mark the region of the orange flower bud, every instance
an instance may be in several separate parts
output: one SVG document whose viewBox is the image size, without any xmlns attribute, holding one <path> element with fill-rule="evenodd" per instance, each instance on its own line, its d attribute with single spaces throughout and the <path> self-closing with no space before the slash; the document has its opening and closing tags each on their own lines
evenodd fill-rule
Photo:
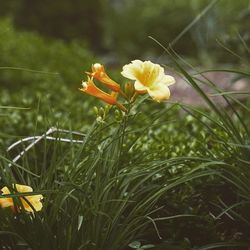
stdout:
<svg viewBox="0 0 250 250">
<path fill-rule="evenodd" d="M 83 88 L 80 88 L 80 92 L 81 91 L 90 95 L 94 96 L 99 99 L 100 99 L 105 102 L 109 104 L 114 105 L 117 103 L 116 99 L 117 98 L 111 95 L 106 93 L 97 87 L 94 83 L 92 79 L 88 77 L 88 81 L 86 82 L 82 82 L 82 84 Z"/>
<path fill-rule="evenodd" d="M 105 71 L 104 66 L 98 63 L 96 63 L 92 65 L 92 72 L 86 72 L 87 74 L 103 83 L 110 89 L 116 92 L 120 92 L 120 85 L 113 80 L 107 75 Z"/>
<path fill-rule="evenodd" d="M 110 94 L 108 94 L 100 89 L 94 84 L 93 79 L 93 78 L 88 77 L 88 79 L 86 82 L 82 82 L 82 85 L 83 87 L 79 89 L 81 91 L 85 93 L 95 97 L 111 105 L 115 105 L 120 109 L 125 112 L 127 111 L 125 107 L 121 104 L 117 102 L 117 98 L 118 94 L 114 92 L 113 92 Z"/>
</svg>

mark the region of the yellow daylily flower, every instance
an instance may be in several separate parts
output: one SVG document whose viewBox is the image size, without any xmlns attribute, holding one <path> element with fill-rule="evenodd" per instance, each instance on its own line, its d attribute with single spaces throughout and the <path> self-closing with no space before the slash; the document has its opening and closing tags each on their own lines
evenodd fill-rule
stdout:
<svg viewBox="0 0 250 250">
<path fill-rule="evenodd" d="M 43 197 L 40 193 L 39 195 L 30 195 L 28 196 L 24 195 L 20 197 L 19 198 L 25 210 L 29 212 L 40 211 L 42 208 L 42 204 L 41 199 L 42 201 Z M 0 197 L 0 205 L 2 208 L 11 207 L 13 211 L 18 211 L 19 209 L 20 208 L 16 208 L 14 203 L 13 198 L 4 198 Z M 29 186 L 17 184 L 13 184 L 13 189 L 17 191 L 16 192 L 20 193 L 33 192 L 33 189 Z M 6 186 L 1 189 L 2 195 L 6 195 L 11 194 L 10 190 Z M 24 196 L 25 198 L 25 199 L 23 198 Z M 32 208 L 33 206 L 33 210 Z"/>
<path fill-rule="evenodd" d="M 92 72 L 86 72 L 87 74 L 103 83 L 110 89 L 116 92 L 120 92 L 120 85 L 110 78 L 105 71 L 104 66 L 99 63 L 96 63 L 92 65 Z"/>
<path fill-rule="evenodd" d="M 148 93 L 155 101 L 160 102 L 169 99 L 170 95 L 170 91 L 168 87 L 169 86 L 175 83 L 175 78 L 169 75 L 165 75 L 164 70 L 165 69 L 158 64 L 155 64 L 150 61 L 145 61 L 143 62 L 139 60 L 134 60 L 129 64 L 125 65 L 121 74 L 125 77 L 131 80 L 135 80 L 134 86 L 136 91 L 141 94 Z"/>
<path fill-rule="evenodd" d="M 121 104 L 117 102 L 117 94 L 115 93 L 108 94 L 100 89 L 94 84 L 93 79 L 93 78 L 88 77 L 88 80 L 83 82 L 82 83 L 82 88 L 78 89 L 81 91 L 85 93 L 95 97 L 111 105 L 115 105 L 119 108 L 124 111 L 126 111 L 126 108 Z"/>
</svg>

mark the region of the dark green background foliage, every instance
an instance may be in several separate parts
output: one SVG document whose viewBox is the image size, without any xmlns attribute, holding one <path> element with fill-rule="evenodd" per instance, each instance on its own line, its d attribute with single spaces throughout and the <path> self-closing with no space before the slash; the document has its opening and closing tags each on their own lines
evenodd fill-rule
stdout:
<svg viewBox="0 0 250 250">
<path fill-rule="evenodd" d="M 1 84 L 16 88 L 17 85 L 25 85 L 32 82 L 36 85 L 42 86 L 41 82 L 50 81 L 52 86 L 54 81 L 56 81 L 62 85 L 68 84 L 77 86 L 82 78 L 82 74 L 89 66 L 94 59 L 91 52 L 90 53 L 84 43 L 71 42 L 66 45 L 62 40 L 51 40 L 32 33 L 24 32 L 17 32 L 14 28 L 10 20 L 0 21 L 0 54 L 1 52 L 0 66 L 4 66 L 18 68 L 24 68 L 32 70 L 43 71 L 44 73 L 31 74 L 27 71 L 15 72 L 15 74 L 10 70 L 5 70 L 1 72 Z"/>
<path fill-rule="evenodd" d="M 2 128 L 1 133 L 12 135 L 28 135 L 35 132 L 39 127 L 42 132 L 49 126 L 56 123 L 67 123 L 72 115 L 79 117 L 78 114 L 85 113 L 84 124 L 89 123 L 87 117 L 92 111 L 91 106 L 95 100 L 83 95 L 77 90 L 81 85 L 81 81 L 85 78 L 84 73 L 96 59 L 83 43 L 71 42 L 66 44 L 63 40 L 52 40 L 33 33 L 16 31 L 13 27 L 10 20 L 5 19 L 0 22 L 0 54 L 2 55 L 0 59 L 0 83 L 0 92 L 1 94 L 0 105 L 7 106 L 16 106 L 28 109 L 25 110 L 18 110 L 14 109 L 1 111 L 1 121 L 0 125 Z M 43 114 L 50 114 L 46 119 Z M 8 145 L 8 142 L 2 138 L 1 142 L 5 141 Z M 84 112 L 90 108 L 91 112 Z M 91 102 L 83 101 L 87 99 Z M 12 126 L 8 126 L 11 122 Z"/>
<path fill-rule="evenodd" d="M 6 15 L 12 16 L 15 25 L 20 29 L 38 32 L 48 37 L 60 38 L 68 41 L 78 39 L 82 42 L 86 41 L 89 47 L 97 53 L 105 55 L 109 55 L 109 60 L 119 64 L 122 59 L 127 60 L 135 57 L 157 56 L 161 50 L 147 37 L 152 36 L 166 44 L 173 41 L 178 35 L 201 11 L 208 4 L 213 1 L 154 0 L 150 1 L 146 0 L 75 0 L 71 1 L 65 0 L 56 0 L 52 1 L 46 0 L 14 0 L 10 1 L 2 0 L 0 2 L 1 9 L 0 12 L 3 16 Z M 249 31 L 249 20 L 248 1 L 244 0 L 234 1 L 225 1 L 221 0 L 211 9 L 207 15 L 203 16 L 198 24 L 176 43 L 175 47 L 179 53 L 205 60 L 204 56 L 211 52 L 220 60 L 225 62 L 223 55 L 217 54 L 218 47 L 215 42 L 215 38 L 228 40 L 234 47 L 238 46 L 232 38 L 238 30 L 247 42 L 250 36 Z M 119 55 L 119 61 L 115 58 Z"/>
</svg>

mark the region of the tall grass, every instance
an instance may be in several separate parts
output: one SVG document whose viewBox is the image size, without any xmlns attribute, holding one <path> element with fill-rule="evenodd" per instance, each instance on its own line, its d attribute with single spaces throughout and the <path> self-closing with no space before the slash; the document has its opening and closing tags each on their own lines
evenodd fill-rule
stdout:
<svg viewBox="0 0 250 250">
<path fill-rule="evenodd" d="M 44 194 L 43 211 L 29 214 L 24 211 L 15 214 L 9 209 L 0 209 L 0 244 L 3 249 L 94 249 L 98 250 L 139 249 L 147 246 L 156 249 L 249 249 L 250 205 L 250 163 L 249 100 L 240 101 L 234 97 L 234 93 L 229 93 L 219 89 L 216 84 L 203 76 L 198 78 L 196 74 L 189 74 L 190 66 L 170 47 L 166 48 L 160 44 L 174 62 L 178 72 L 200 95 L 207 104 L 207 108 L 199 108 L 180 103 L 157 106 L 144 99 L 126 115 L 111 109 L 105 120 L 97 119 L 89 129 L 76 133 L 73 129 L 68 130 L 56 128 L 42 135 L 23 139 L 8 150 L 0 150 L 1 186 L 9 186 L 13 183 L 19 183 L 31 186 L 34 190 L 33 194 Z M 228 105 L 224 107 L 215 103 L 210 93 L 204 92 L 202 85 L 209 86 L 214 95 L 221 95 Z M 250 72 L 228 69 L 240 77 L 250 77 Z M 21 193 L 8 195 L 18 201 Z"/>
<path fill-rule="evenodd" d="M 1 162 L 2 184 L 20 183 L 32 186 L 36 193 L 42 193 L 44 197 L 43 210 L 34 215 L 23 212 L 16 214 L 7 209 L 0 209 L 1 224 L 0 241 L 3 247 L 13 249 L 127 249 L 129 244 L 136 240 L 146 244 L 154 244 L 156 249 L 173 249 L 179 245 L 179 249 L 189 249 L 200 246 L 199 249 L 212 249 L 248 246 L 249 210 L 250 202 L 249 177 L 249 134 L 247 121 L 243 116 L 248 109 L 243 110 L 243 105 L 235 105 L 233 96 L 223 93 L 208 79 L 199 80 L 194 76 L 189 74 L 175 53 L 169 50 L 179 72 L 207 102 L 208 109 L 204 110 L 182 104 L 172 105 L 159 111 L 148 114 L 137 112 L 126 115 L 119 114 L 115 120 L 111 110 L 107 121 L 97 122 L 83 135 L 74 135 L 72 131 L 68 133 L 67 143 L 59 139 L 67 135 L 58 132 L 54 141 L 44 138 L 16 162 L 11 163 L 10 157 L 2 151 Z M 180 107 L 193 117 L 192 124 L 199 129 L 192 132 L 193 142 L 197 143 L 195 150 L 191 155 L 187 150 L 191 142 L 188 131 L 183 141 L 185 150 L 171 158 L 171 147 L 165 145 L 163 151 L 168 149 L 169 153 L 159 152 L 157 135 L 164 141 L 175 128 L 163 125 L 167 120 L 171 125 L 171 119 L 177 119 L 174 123 L 179 132 L 186 118 L 175 115 Z M 208 84 L 229 103 L 227 107 L 220 107 L 201 89 L 201 84 Z M 190 235 L 190 221 L 194 228 L 206 228 L 212 240 L 202 234 L 203 242 L 199 242 L 194 230 Z M 227 228 L 228 224 L 239 230 L 241 240 L 234 239 L 235 235 Z M 20 145 L 25 148 L 29 142 L 24 142 Z M 82 141 L 79 145 L 72 140 Z M 11 197 L 17 197 L 22 194 L 15 194 Z M 225 239 L 221 240 L 224 232 Z M 186 241 L 184 235 L 188 235 Z"/>
</svg>

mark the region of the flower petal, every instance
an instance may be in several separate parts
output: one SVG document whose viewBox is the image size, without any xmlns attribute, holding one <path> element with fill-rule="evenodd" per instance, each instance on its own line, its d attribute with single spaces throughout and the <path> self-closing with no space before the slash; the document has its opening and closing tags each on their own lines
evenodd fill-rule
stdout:
<svg viewBox="0 0 250 250">
<path fill-rule="evenodd" d="M 164 75 L 164 71 L 163 68 L 158 65 L 153 63 L 150 61 L 145 61 L 143 65 L 143 73 L 141 78 L 144 78 L 142 79 L 141 80 L 142 84 L 143 84 L 149 87 L 152 83 L 153 84 L 160 75 Z"/>
<path fill-rule="evenodd" d="M 116 92 L 120 92 L 120 85 L 110 78 L 105 71 L 105 69 L 103 65 L 99 63 L 96 63 L 92 65 L 92 72 L 86 72 L 87 74 L 88 75 L 100 81 L 106 85 L 107 87 Z"/>
<path fill-rule="evenodd" d="M 21 193 L 27 192 L 31 192 L 34 190 L 29 186 L 18 184 L 16 184 L 12 186 L 17 190 L 17 191 Z"/>
<path fill-rule="evenodd" d="M 44 197 L 40 194 L 36 195 L 28 196 L 24 196 L 26 195 L 19 197 L 22 204 L 25 210 L 29 212 L 34 212 L 31 206 L 33 206 L 33 207 L 35 211 L 39 211 L 41 210 L 43 205 L 42 205 L 41 201 L 43 198 Z M 15 188 L 18 193 L 24 193 L 31 192 L 34 190 L 29 186 L 18 184 L 12 184 L 14 190 Z M 10 207 L 15 210 L 14 205 L 15 207 L 15 205 L 12 198 L 0 198 L 0 203 L 1 207 Z M 2 193 L 6 195 L 6 194 L 10 194 L 10 190 L 6 187 L 5 187 L 1 189 Z"/>
<path fill-rule="evenodd" d="M 171 76 L 167 75 L 165 75 L 164 68 L 159 65 L 160 64 L 155 64 L 150 61 L 145 61 L 143 62 L 139 60 L 135 60 L 128 64 L 123 67 L 123 71 L 121 73 L 123 76 L 132 80 L 135 80 L 139 82 L 146 87 L 152 89 L 155 84 L 159 84 L 163 83 L 167 85 L 168 86 L 175 83 L 175 79 Z"/>
<path fill-rule="evenodd" d="M 137 80 L 137 77 L 141 75 L 143 68 L 143 62 L 139 60 L 133 60 L 131 63 L 124 66 L 123 67 L 123 71 L 121 73 L 123 76 L 129 79 L 133 80 Z"/>
<path fill-rule="evenodd" d="M 164 75 L 160 81 L 158 81 L 164 83 L 168 86 L 169 86 L 175 83 L 176 82 L 174 77 L 173 77 L 169 75 Z"/>
<path fill-rule="evenodd" d="M 82 82 L 82 87 L 84 87 L 79 89 L 79 90 L 95 97 L 100 99 L 105 102 L 112 105 L 116 105 L 117 104 L 116 97 L 112 96 L 113 95 L 108 94 L 97 87 L 94 83 L 92 78 L 88 77 L 88 80 L 86 82 Z"/>
<path fill-rule="evenodd" d="M 147 91 L 147 87 L 143 85 L 143 84 L 138 81 L 135 81 L 135 82 L 134 86 L 136 91 Z"/>
<path fill-rule="evenodd" d="M 3 208 L 13 206 L 13 199 L 11 198 L 0 198 L 0 206 Z M 1 191 L 3 195 L 11 194 L 10 193 L 10 191 L 9 190 L 6 186 L 2 188 Z"/>
<path fill-rule="evenodd" d="M 22 203 L 26 211 L 33 212 L 32 206 L 33 207 L 35 211 L 39 211 L 41 210 L 43 205 L 42 204 L 41 199 L 42 201 L 43 197 L 42 195 L 35 195 L 31 196 L 25 196 L 25 198 L 21 198 Z M 26 201 L 25 199 L 26 199 L 28 200 Z M 31 203 L 31 207 L 30 205 Z"/>
<path fill-rule="evenodd" d="M 170 95 L 170 91 L 167 85 L 163 83 L 159 83 L 161 84 L 154 85 L 152 88 L 148 88 L 148 93 L 152 98 L 153 99 L 158 102 L 159 102 L 169 99 Z"/>
</svg>

